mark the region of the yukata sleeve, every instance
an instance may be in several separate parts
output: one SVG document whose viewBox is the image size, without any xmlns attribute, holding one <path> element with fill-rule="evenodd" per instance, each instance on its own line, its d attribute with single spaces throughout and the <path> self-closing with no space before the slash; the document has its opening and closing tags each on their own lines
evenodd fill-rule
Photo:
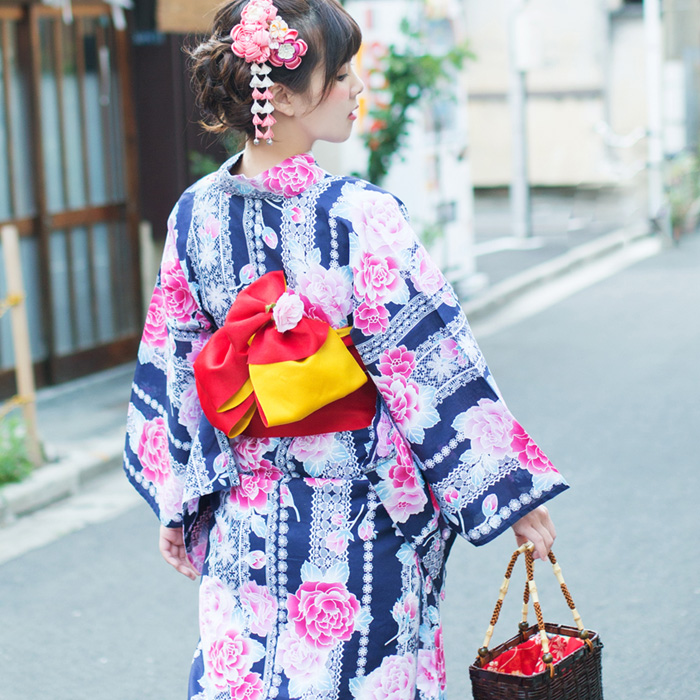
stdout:
<svg viewBox="0 0 700 700">
<path fill-rule="evenodd" d="M 128 413 L 124 465 L 127 477 L 152 508 L 164 526 L 179 527 L 183 520 L 182 503 L 186 469 L 194 436 L 202 414 L 194 382 L 193 361 L 211 334 L 211 324 L 201 309 L 195 282 L 187 272 L 186 237 L 189 228 L 188 217 L 179 215 L 177 206 L 168 221 L 168 233 L 158 278 L 148 310 L 139 350 Z M 178 230 L 184 239 L 179 239 Z"/>
<path fill-rule="evenodd" d="M 394 442 L 400 464 L 401 454 L 410 451 L 419 468 L 416 477 L 425 479 L 443 515 L 454 529 L 476 545 L 491 540 L 531 510 L 568 488 L 563 478 L 509 410 L 500 395 L 455 294 L 408 224 L 402 204 L 388 193 L 357 183 L 346 186 L 338 211 L 349 221 L 350 261 L 353 277 L 353 340 L 391 416 L 392 428 L 401 436 L 379 435 L 387 443 Z M 408 482 L 398 470 L 392 477 L 392 486 L 406 491 Z"/>
</svg>

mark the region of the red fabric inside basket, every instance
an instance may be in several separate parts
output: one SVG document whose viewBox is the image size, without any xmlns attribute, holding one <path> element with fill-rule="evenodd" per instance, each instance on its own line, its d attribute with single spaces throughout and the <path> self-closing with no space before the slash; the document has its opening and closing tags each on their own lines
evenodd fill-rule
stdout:
<svg viewBox="0 0 700 700">
<path fill-rule="evenodd" d="M 489 670 L 512 675 L 529 676 L 544 672 L 546 668 L 542 660 L 542 647 L 540 634 L 536 633 L 528 640 L 500 654 L 484 667 Z M 550 652 L 555 664 L 570 655 L 583 646 L 584 642 L 580 638 L 554 634 L 548 634 Z"/>
</svg>

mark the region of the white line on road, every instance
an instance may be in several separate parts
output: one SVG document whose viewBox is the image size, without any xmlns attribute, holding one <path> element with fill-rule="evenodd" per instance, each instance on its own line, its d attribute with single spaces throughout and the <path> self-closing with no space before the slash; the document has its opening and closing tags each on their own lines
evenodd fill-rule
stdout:
<svg viewBox="0 0 700 700">
<path fill-rule="evenodd" d="M 598 261 L 587 263 L 578 270 L 574 270 L 521 294 L 511 302 L 481 321 L 475 321 L 472 325 L 474 335 L 479 339 L 495 333 L 538 313 L 574 294 L 607 278 L 640 261 L 658 254 L 664 247 L 664 240 L 658 237 L 644 239 L 626 246 L 619 251 L 606 256 Z"/>
<path fill-rule="evenodd" d="M 48 544 L 64 536 L 82 529 L 89 525 L 109 520 L 136 506 L 141 500 L 137 493 L 126 480 L 121 470 L 117 470 L 97 478 L 81 493 L 35 513 L 24 517 L 0 529 L 0 565 L 28 552 Z"/>
</svg>

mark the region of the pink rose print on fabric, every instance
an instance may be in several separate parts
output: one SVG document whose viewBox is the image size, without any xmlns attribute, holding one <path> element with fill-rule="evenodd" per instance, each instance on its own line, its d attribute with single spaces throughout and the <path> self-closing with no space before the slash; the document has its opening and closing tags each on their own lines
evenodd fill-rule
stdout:
<svg viewBox="0 0 700 700">
<path fill-rule="evenodd" d="M 199 615 L 200 633 L 203 639 L 212 639 L 221 625 L 227 626 L 235 607 L 235 602 L 231 594 L 221 581 L 208 576 L 204 576 L 201 583 L 199 593 Z"/>
<path fill-rule="evenodd" d="M 407 427 L 414 421 L 420 411 L 419 394 L 420 390 L 417 384 L 407 380 L 402 374 L 394 374 L 390 376 L 382 376 L 376 380 L 376 384 L 384 399 L 394 420 L 402 427 Z"/>
<path fill-rule="evenodd" d="M 390 438 L 393 429 L 391 423 L 385 413 L 383 412 L 381 416 L 379 424 L 377 428 L 377 457 L 383 457 L 388 456 L 391 452 L 392 443 Z"/>
<path fill-rule="evenodd" d="M 266 560 L 265 553 L 261 550 L 254 550 L 249 552 L 244 559 L 249 565 L 252 569 L 261 569 L 265 566 Z"/>
<path fill-rule="evenodd" d="M 460 496 L 459 492 L 456 488 L 452 487 L 448 487 L 443 493 L 443 497 L 446 503 L 451 506 L 458 508 L 460 501 Z"/>
<path fill-rule="evenodd" d="M 324 171 L 316 165 L 313 157 L 308 154 L 300 154 L 284 161 L 280 164 L 266 171 L 263 182 L 265 187 L 272 192 L 287 197 L 293 197 L 299 194 L 324 177 Z"/>
<path fill-rule="evenodd" d="M 361 540 L 366 541 L 373 540 L 376 536 L 376 532 L 374 526 L 373 520 L 369 518 L 363 518 L 363 519 L 358 528 L 358 534 Z"/>
<path fill-rule="evenodd" d="M 249 581 L 240 587 L 239 592 L 242 605 L 250 613 L 249 620 L 249 624 L 251 632 L 264 637 L 273 629 L 277 615 L 277 600 L 271 595 L 267 586 L 259 586 L 255 581 Z"/>
<path fill-rule="evenodd" d="M 401 279 L 399 265 L 392 256 L 380 257 L 368 252 L 363 252 L 360 259 L 359 267 L 355 270 L 354 283 L 355 293 L 360 297 L 364 297 L 370 305 L 383 303 L 391 299 L 393 295 L 401 286 Z"/>
<path fill-rule="evenodd" d="M 435 641 L 435 648 L 430 650 L 420 650 L 418 654 L 417 688 L 430 697 L 438 697 L 446 687 L 446 674 L 444 652 L 442 641 L 442 626 L 436 628 L 434 637 Z"/>
<path fill-rule="evenodd" d="M 367 336 L 378 334 L 386 331 L 389 325 L 389 314 L 387 310 L 384 306 L 371 306 L 366 302 L 362 302 L 357 309 L 354 318 L 354 325 Z"/>
<path fill-rule="evenodd" d="M 164 296 L 160 288 L 156 287 L 153 294 L 146 317 L 143 335 L 143 341 L 150 347 L 165 348 L 167 341 L 166 310 Z"/>
<path fill-rule="evenodd" d="M 430 295 L 434 294 L 444 286 L 445 280 L 441 272 L 423 248 L 419 248 L 416 252 L 415 268 L 411 278 L 417 291 Z"/>
<path fill-rule="evenodd" d="M 291 679 L 298 679 L 304 681 L 310 686 L 317 680 L 322 673 L 329 653 L 329 649 L 307 644 L 290 629 L 286 629 L 280 636 L 277 651 L 277 661 L 282 667 L 286 675 Z"/>
<path fill-rule="evenodd" d="M 411 654 L 386 656 L 379 667 L 370 673 L 362 683 L 361 689 L 355 700 L 414 700 L 415 692 L 416 658 Z"/>
<path fill-rule="evenodd" d="M 399 600 L 395 603 L 392 611 L 392 615 L 396 621 L 406 618 L 410 620 L 415 620 L 418 612 L 419 602 L 418 597 L 413 593 L 408 592 L 401 600 Z"/>
<path fill-rule="evenodd" d="M 297 289 L 303 300 L 309 316 L 326 322 L 333 326 L 338 327 L 345 322 L 352 309 L 352 288 L 349 275 L 344 275 L 339 269 L 326 269 L 316 263 L 312 263 L 304 274 L 298 276 Z"/>
<path fill-rule="evenodd" d="M 396 201 L 390 194 L 369 190 L 363 190 L 347 198 L 352 208 L 350 219 L 358 235 L 361 249 L 382 256 L 386 256 L 401 250 L 410 248 L 414 241 L 411 229 L 404 218 Z"/>
<path fill-rule="evenodd" d="M 459 357 L 459 347 L 456 341 L 451 338 L 441 340 L 440 345 L 440 356 L 445 359 L 452 360 L 457 360 Z"/>
<path fill-rule="evenodd" d="M 332 531 L 326 536 L 326 548 L 338 555 L 343 554 L 347 549 L 349 541 L 353 539 L 352 533 L 345 529 Z"/>
<path fill-rule="evenodd" d="M 159 486 L 157 496 L 157 500 L 160 512 L 161 521 L 172 521 L 181 514 L 183 493 L 183 483 L 172 471 Z"/>
<path fill-rule="evenodd" d="M 455 422 L 455 426 L 471 441 L 471 449 L 478 453 L 489 454 L 497 458 L 502 458 L 511 453 L 511 437 L 514 427 L 513 417 L 503 403 L 494 401 L 490 399 L 482 398 L 477 405 L 472 407 L 458 417 Z"/>
<path fill-rule="evenodd" d="M 210 213 L 205 220 L 203 225 L 204 233 L 212 239 L 216 239 L 220 234 L 221 224 L 217 217 Z"/>
<path fill-rule="evenodd" d="M 138 448 L 138 456 L 143 468 L 141 473 L 150 481 L 157 484 L 162 484 L 167 479 L 171 472 L 168 446 L 167 429 L 165 421 L 162 417 L 158 417 L 145 423 L 140 438 Z"/>
<path fill-rule="evenodd" d="M 407 379 L 409 378 L 416 366 L 415 359 L 415 353 L 402 345 L 396 348 L 392 348 L 383 352 L 378 363 L 378 367 L 382 375 L 389 376 L 397 374 L 401 375 Z"/>
<path fill-rule="evenodd" d="M 296 327 L 303 316 L 304 310 L 304 304 L 301 298 L 292 292 L 285 292 L 280 296 L 273 309 L 273 317 L 277 330 L 281 333 L 291 330 Z"/>
<path fill-rule="evenodd" d="M 239 467 L 244 471 L 249 471 L 259 467 L 263 456 L 270 448 L 272 444 L 270 438 L 256 438 L 244 436 L 240 436 L 232 444 L 232 449 L 237 460 Z"/>
<path fill-rule="evenodd" d="M 197 392 L 196 385 L 193 383 L 185 389 L 180 398 L 181 403 L 178 416 L 179 422 L 186 426 L 191 435 L 195 433 L 203 413 Z"/>
<path fill-rule="evenodd" d="M 293 223 L 298 224 L 302 223 L 305 219 L 305 213 L 301 208 L 297 207 L 292 207 L 290 211 L 289 215 Z"/>
<path fill-rule="evenodd" d="M 552 471 L 557 471 L 535 442 L 531 438 L 517 421 L 513 421 L 512 430 L 511 448 L 523 466 L 532 474 L 540 474 Z"/>
<path fill-rule="evenodd" d="M 260 674 L 251 672 L 244 676 L 240 676 L 238 680 L 230 685 L 230 691 L 232 700 L 260 700 L 263 696 L 264 688 Z"/>
<path fill-rule="evenodd" d="M 196 359 L 206 343 L 209 339 L 210 336 L 207 334 L 198 334 L 196 338 L 192 341 L 191 346 L 191 351 L 187 354 L 186 358 L 189 363 L 193 364 Z"/>
<path fill-rule="evenodd" d="M 273 229 L 269 227 L 265 227 L 263 234 L 263 240 L 267 246 L 273 249 L 277 248 L 278 242 L 278 235 Z"/>
<path fill-rule="evenodd" d="M 168 316 L 182 322 L 190 321 L 197 310 L 197 303 L 193 297 L 181 266 L 179 260 L 175 260 L 163 265 L 161 269 L 161 285 L 163 292 Z"/>
<path fill-rule="evenodd" d="M 331 433 L 298 437 L 294 438 L 289 448 L 289 453 L 302 463 L 307 461 L 314 462 L 326 460 L 332 452 L 335 440 L 335 435 Z"/>
<path fill-rule="evenodd" d="M 411 515 L 421 512 L 427 503 L 428 499 L 417 476 L 416 467 L 406 444 L 402 437 L 397 433 L 395 443 L 397 447 L 397 458 L 395 463 L 389 465 L 386 471 L 382 470 L 381 475 L 385 482 L 382 486 L 382 501 L 392 518 L 399 522 L 406 522 Z"/>
<path fill-rule="evenodd" d="M 259 461 L 259 466 L 249 473 L 241 473 L 240 478 L 240 483 L 231 489 L 229 500 L 243 510 L 254 509 L 260 511 L 264 511 L 267 505 L 267 495 L 273 490 L 276 481 L 280 480 L 282 473 L 268 460 L 263 459 Z"/>
<path fill-rule="evenodd" d="M 307 643 L 315 647 L 331 647 L 342 641 L 348 641 L 354 632 L 356 617 L 360 609 L 359 600 L 340 582 L 306 581 L 298 588 L 296 593 L 288 597 L 287 602 L 290 623 L 294 625 L 295 633 Z"/>
<path fill-rule="evenodd" d="M 251 655 L 251 640 L 245 637 L 237 629 L 229 629 L 204 646 L 206 665 L 209 677 L 217 688 L 224 689 L 230 686 L 239 684 L 240 679 L 248 674 L 253 662 Z"/>
</svg>

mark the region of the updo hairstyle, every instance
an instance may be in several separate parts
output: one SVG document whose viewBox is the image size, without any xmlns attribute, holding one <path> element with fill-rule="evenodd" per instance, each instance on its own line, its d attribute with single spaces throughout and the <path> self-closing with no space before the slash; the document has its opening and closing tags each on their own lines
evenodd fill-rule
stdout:
<svg viewBox="0 0 700 700">
<path fill-rule="evenodd" d="M 211 37 L 190 51 L 192 79 L 197 104 L 202 113 L 202 125 L 209 131 L 218 133 L 233 129 L 252 137 L 254 132 L 250 108 L 253 101 L 252 96 L 250 64 L 232 52 L 231 29 L 241 21 L 241 12 L 249 0 L 234 0 L 221 8 L 216 14 Z M 336 0 L 273 0 L 279 15 L 307 43 L 308 49 L 299 66 L 292 70 L 271 66 L 270 78 L 297 93 L 305 94 L 309 89 L 312 75 L 318 65 L 324 65 L 324 84 L 321 100 L 328 94 L 342 66 L 349 62 L 360 48 L 362 37 L 357 23 Z"/>
</svg>

